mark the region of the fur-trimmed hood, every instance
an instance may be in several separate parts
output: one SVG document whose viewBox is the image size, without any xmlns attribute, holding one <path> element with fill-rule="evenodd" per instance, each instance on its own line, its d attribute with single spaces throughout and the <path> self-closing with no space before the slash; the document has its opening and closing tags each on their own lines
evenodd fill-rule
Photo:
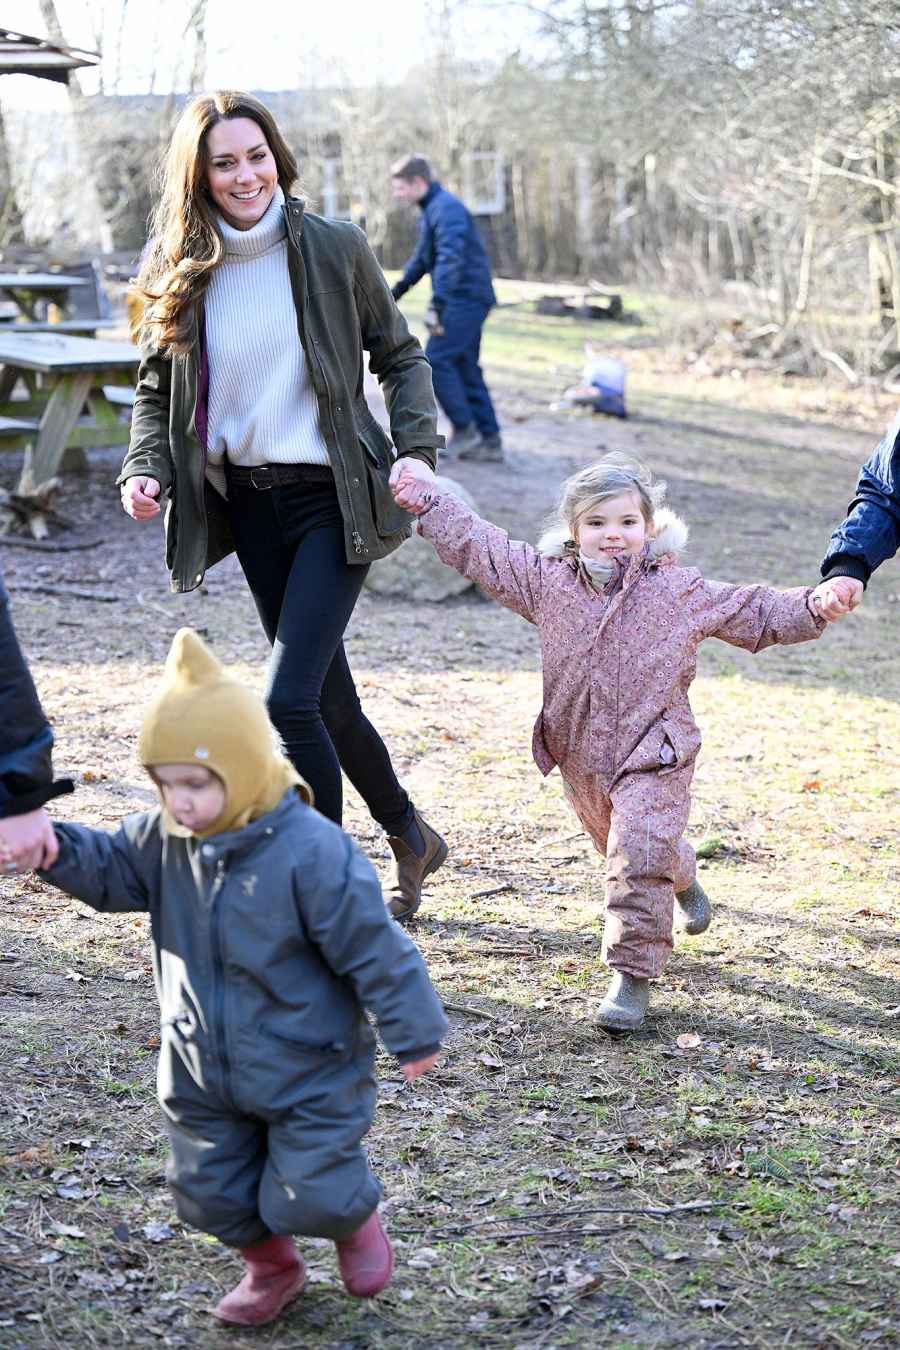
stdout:
<svg viewBox="0 0 900 1350">
<path fill-rule="evenodd" d="M 664 507 L 654 512 L 654 535 L 649 541 L 648 558 L 655 559 L 667 554 L 679 554 L 686 546 L 689 536 L 689 526 L 669 508 Z M 547 557 L 578 559 L 578 552 L 567 526 L 561 523 L 549 528 L 540 538 L 537 545 L 538 552 Z"/>
</svg>

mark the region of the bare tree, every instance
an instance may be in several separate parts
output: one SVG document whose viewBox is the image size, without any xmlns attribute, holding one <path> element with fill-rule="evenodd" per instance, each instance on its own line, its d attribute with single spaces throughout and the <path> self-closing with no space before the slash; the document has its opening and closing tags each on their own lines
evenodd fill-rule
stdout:
<svg viewBox="0 0 900 1350">
<path fill-rule="evenodd" d="M 88 227 L 101 251 L 108 252 L 113 249 L 113 237 L 109 222 L 102 206 L 93 173 L 84 171 L 80 176 L 80 206 L 83 219 L 89 222 Z M 70 71 L 68 85 L 73 114 L 73 123 L 76 151 L 85 166 L 91 165 L 93 153 L 92 137 L 85 99 L 77 74 Z M 58 45 L 67 46 L 60 24 L 54 0 L 40 0 L 41 13 L 51 40 Z"/>
</svg>

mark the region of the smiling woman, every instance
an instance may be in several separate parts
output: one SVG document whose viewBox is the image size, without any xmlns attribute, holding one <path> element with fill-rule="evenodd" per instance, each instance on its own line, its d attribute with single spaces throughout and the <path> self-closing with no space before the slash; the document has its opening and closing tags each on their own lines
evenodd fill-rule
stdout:
<svg viewBox="0 0 900 1350">
<path fill-rule="evenodd" d="M 208 166 L 207 183 L 210 195 L 227 223 L 238 230 L 248 230 L 260 220 L 268 208 L 278 183 L 278 172 L 274 157 L 265 138 L 261 138 L 259 125 L 248 118 L 240 117 L 221 121 L 211 128 L 207 137 Z"/>
<path fill-rule="evenodd" d="M 395 775 L 387 749 L 361 709 L 342 638 L 371 562 L 394 551 L 409 533 L 409 516 L 394 505 L 388 483 L 402 472 L 431 482 L 439 445 L 430 367 L 416 339 L 411 335 L 362 232 L 347 222 L 323 219 L 290 194 L 297 175 L 296 161 L 267 107 L 248 94 L 227 91 L 199 96 L 185 107 L 168 151 L 151 245 L 134 291 L 144 306 L 140 335 L 144 350 L 133 415 L 131 443 L 120 478 L 123 507 L 138 522 L 157 516 L 167 494 L 166 556 L 174 591 L 199 586 L 206 569 L 235 548 L 273 651 L 267 709 L 294 766 L 313 789 L 318 810 L 340 824 L 343 769 L 387 834 L 397 865 L 386 890 L 392 915 L 405 918 L 419 907 L 423 881 L 446 859 L 446 844 L 418 813 Z M 363 349 L 386 394 L 395 451 L 368 409 L 363 393 Z"/>
</svg>

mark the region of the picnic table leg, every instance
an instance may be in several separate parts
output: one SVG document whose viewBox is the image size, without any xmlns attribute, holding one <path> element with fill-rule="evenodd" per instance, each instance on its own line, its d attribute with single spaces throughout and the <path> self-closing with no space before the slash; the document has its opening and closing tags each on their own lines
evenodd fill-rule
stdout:
<svg viewBox="0 0 900 1350">
<path fill-rule="evenodd" d="M 55 381 L 41 419 L 30 465 L 33 486 L 38 486 L 50 479 L 62 467 L 68 439 L 77 422 L 94 379 L 93 372 L 81 372 L 61 376 Z M 83 450 L 77 450 L 77 467 L 86 467 L 87 461 Z"/>
<path fill-rule="evenodd" d="M 7 401 L 11 398 L 20 375 L 20 371 L 16 367 L 9 365 L 3 365 L 0 369 L 0 403 Z"/>
</svg>

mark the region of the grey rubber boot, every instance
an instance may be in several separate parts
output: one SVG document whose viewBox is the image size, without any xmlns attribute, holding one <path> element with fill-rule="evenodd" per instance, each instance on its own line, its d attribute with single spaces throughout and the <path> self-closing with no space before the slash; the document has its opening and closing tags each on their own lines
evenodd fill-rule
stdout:
<svg viewBox="0 0 900 1350">
<path fill-rule="evenodd" d="M 442 453 L 449 457 L 461 455 L 470 451 L 481 444 L 481 435 L 473 422 L 463 428 L 455 428 L 447 441 L 445 449 Z"/>
<path fill-rule="evenodd" d="M 681 892 L 677 892 L 675 897 L 680 915 L 680 928 L 689 935 L 696 935 L 704 932 L 709 927 L 711 919 L 711 903 L 696 878 L 691 886 Z"/>
<path fill-rule="evenodd" d="M 472 447 L 460 451 L 459 458 L 464 461 L 477 462 L 503 462 L 504 458 L 501 435 L 497 432 L 489 436 L 482 437 L 478 443 Z"/>
<path fill-rule="evenodd" d="M 596 1015 L 596 1020 L 602 1028 L 612 1031 L 634 1031 L 642 1025 L 648 1007 L 650 990 L 648 979 L 633 976 L 624 972 L 614 971 L 612 981 Z"/>
</svg>

